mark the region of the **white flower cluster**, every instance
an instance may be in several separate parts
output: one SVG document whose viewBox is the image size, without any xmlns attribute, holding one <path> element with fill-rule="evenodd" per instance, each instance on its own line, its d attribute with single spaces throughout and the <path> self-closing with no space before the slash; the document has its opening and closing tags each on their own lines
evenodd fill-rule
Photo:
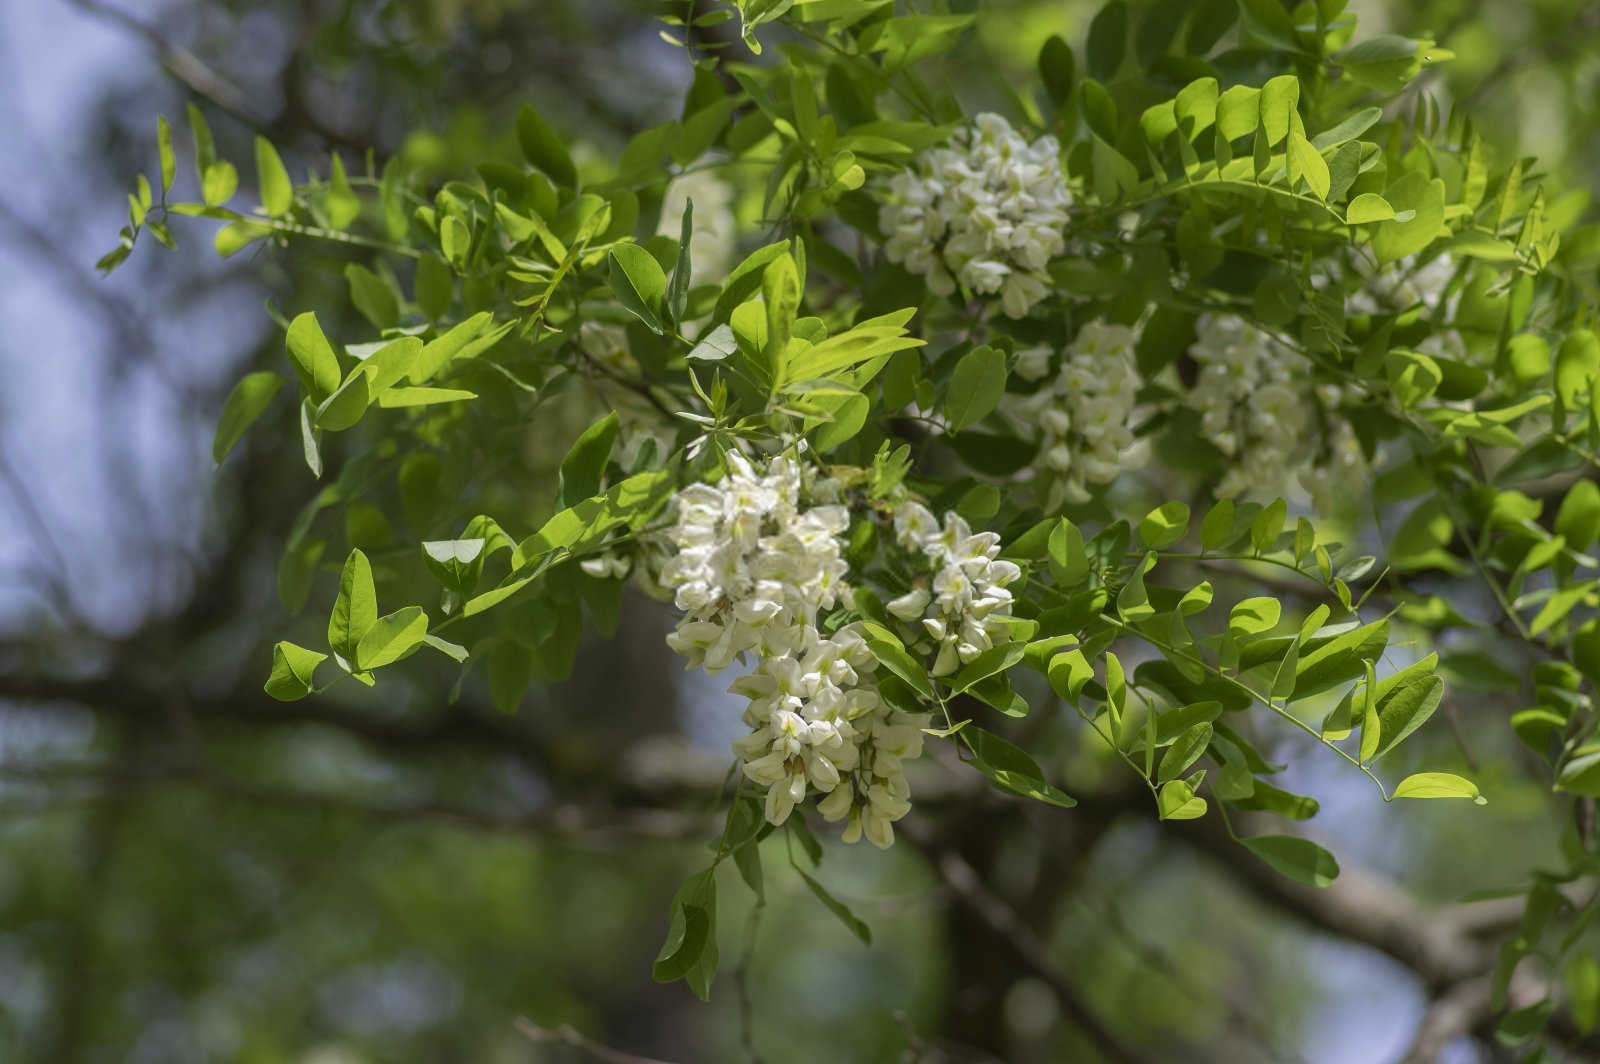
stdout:
<svg viewBox="0 0 1600 1064">
<path fill-rule="evenodd" d="M 882 848 L 893 843 L 892 823 L 910 811 L 910 792 L 902 764 L 921 754 L 925 717 L 898 713 L 882 701 L 871 681 L 877 662 L 854 624 L 826 636 L 816 626 L 818 612 L 832 607 L 845 588 L 841 536 L 848 526 L 848 510 L 834 503 L 801 509 L 802 470 L 792 458 L 776 457 L 761 474 L 740 456 L 731 455 L 729 474 L 715 486 L 700 484 L 684 489 L 677 498 L 677 521 L 668 536 L 679 551 L 663 566 L 661 579 L 685 614 L 667 642 L 694 664 L 716 673 L 748 651 L 757 659 L 754 670 L 735 681 L 729 690 L 750 699 L 743 720 L 753 731 L 733 744 L 747 778 L 766 788 L 765 817 L 780 825 L 812 791 L 824 796 L 817 808 L 829 822 L 846 821 L 843 840 L 852 843 L 864 836 Z M 823 481 L 811 486 L 814 496 L 833 495 L 835 486 Z"/>
<path fill-rule="evenodd" d="M 965 519 L 952 512 L 945 515 L 943 526 L 926 507 L 912 501 L 897 506 L 893 519 L 897 540 L 903 547 L 920 552 L 928 564 L 928 572 L 914 581 L 911 590 L 886 605 L 897 618 L 920 626 L 930 642 L 913 647 L 936 657 L 931 672 L 934 676 L 949 675 L 998 643 L 1007 642 L 1013 596 L 1005 587 L 1020 577 L 1018 565 L 998 558 L 1000 537 L 992 532 L 973 533 Z"/>
<path fill-rule="evenodd" d="M 986 112 L 977 116 L 972 126 L 955 132 L 950 146 L 931 149 L 920 156 L 914 171 L 900 172 L 881 185 L 880 226 L 888 237 L 885 250 L 889 259 L 925 276 L 929 289 L 941 297 L 952 294 L 958 285 L 977 295 L 1000 294 L 1002 310 L 1011 318 L 1021 317 L 1050 290 L 1045 268 L 1065 247 L 1063 232 L 1071 199 L 1060 168 L 1058 141 L 1047 135 L 1030 144 L 1001 116 Z"/>
<path fill-rule="evenodd" d="M 1045 506 L 1052 511 L 1065 502 L 1084 502 L 1090 497 L 1086 484 L 1111 482 L 1121 471 L 1143 465 L 1148 448 L 1132 434 L 1136 394 L 1142 382 L 1133 354 L 1138 335 L 1133 328 L 1096 321 L 1086 323 L 1066 349 L 1056 377 L 1033 394 L 1010 401 L 1010 410 L 1023 424 L 1038 427 L 1043 437 L 1037 470 L 1049 483 Z M 1015 370 L 1024 379 L 1039 380 L 1050 372 L 1050 349 L 1041 347 L 1020 351 Z"/>
<path fill-rule="evenodd" d="M 1336 386 L 1313 388 L 1307 378 L 1293 371 L 1304 364 L 1288 346 L 1237 316 L 1205 314 L 1196 321 L 1197 339 L 1188 351 L 1201 365 L 1199 377 L 1185 401 L 1200 413 L 1205 436 L 1234 462 L 1217 489 L 1218 496 L 1258 495 L 1270 497 L 1289 494 L 1297 482 L 1302 489 L 1322 499 L 1359 481 L 1367 464 L 1350 423 L 1335 413 L 1344 396 Z"/>
<path fill-rule="evenodd" d="M 668 645 L 711 673 L 722 670 L 748 650 L 763 658 L 803 653 L 804 630 L 814 625 L 817 611 L 834 606 L 847 570 L 838 537 L 848 527 L 848 511 L 840 504 L 800 509 L 801 469 L 793 459 L 778 456 L 761 475 L 739 454 L 728 457 L 730 472 L 718 485 L 696 484 L 683 489 L 676 498 L 677 520 L 669 535 L 678 552 L 664 565 L 660 582 L 674 590 L 676 606 L 685 613 Z"/>
<path fill-rule="evenodd" d="M 1364 255 L 1354 254 L 1350 259 L 1353 270 L 1362 285 L 1345 297 L 1346 314 L 1372 314 L 1400 311 L 1419 304 L 1431 318 L 1442 306 L 1448 316 L 1453 316 L 1457 297 L 1446 300 L 1445 293 L 1456 271 L 1456 261 L 1448 254 L 1441 254 L 1421 266 L 1415 254 L 1380 268 Z"/>
</svg>

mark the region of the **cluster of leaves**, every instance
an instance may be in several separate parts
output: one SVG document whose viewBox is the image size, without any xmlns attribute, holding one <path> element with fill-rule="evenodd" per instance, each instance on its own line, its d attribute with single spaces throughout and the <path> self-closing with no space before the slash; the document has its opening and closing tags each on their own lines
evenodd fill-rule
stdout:
<svg viewBox="0 0 1600 1064">
<path fill-rule="evenodd" d="M 811 453 L 879 500 L 904 487 L 1003 535 L 1004 553 L 1028 571 L 1010 641 L 935 679 L 881 603 L 902 589 L 875 547 L 882 513 L 859 507 L 849 536 L 856 598 L 829 623 L 864 622 L 890 704 L 944 715 L 936 730 L 1001 791 L 1070 807 L 1032 756 L 974 720 L 979 712 L 1021 717 L 1053 697 L 1074 708 L 1101 749 L 1142 780 L 1163 820 L 1242 810 L 1303 822 L 1318 804 L 1275 785 L 1253 721 L 1277 720 L 1372 778 L 1385 798 L 1480 798 L 1472 781 L 1431 771 L 1386 786 L 1372 769 L 1435 713 L 1444 680 L 1516 688 L 1481 640 L 1512 637 L 1542 652 L 1533 705 L 1509 717 L 1516 734 L 1548 761 L 1552 786 L 1582 802 L 1599 796 L 1600 583 L 1589 551 L 1600 535 L 1600 343 L 1584 321 L 1589 243 L 1562 244 L 1584 201 L 1546 190 L 1533 160 L 1496 161 L 1465 115 L 1443 115 L 1424 87 L 1428 67 L 1450 57 L 1430 40 L 1383 36 L 1358 41 L 1342 0 L 1107 3 L 1090 25 L 1082 73 L 1072 47 L 1052 37 L 1039 55 L 1039 90 L 1004 100 L 1016 124 L 1058 136 L 1075 198 L 1068 253 L 1049 266 L 1056 288 L 1027 319 L 998 324 L 969 292 L 939 299 L 915 275 L 883 260 L 874 182 L 945 139 L 968 113 L 953 93 L 934 89 L 939 58 L 962 43 L 972 16 L 945 12 L 897 15 L 890 0 L 739 0 L 726 9 L 669 19 L 669 37 L 689 50 L 695 73 L 679 117 L 638 133 L 616 159 L 583 162 L 532 106 L 515 123 L 524 166 L 493 162 L 431 188 L 396 162 L 351 176 L 336 155 L 321 175 L 296 184 L 268 141 L 256 141 L 258 209 L 232 210 L 239 177 L 190 111 L 200 202 L 169 202 L 177 167 L 168 123 L 159 123 L 160 197 L 142 177 L 109 271 L 143 233 L 171 245 L 171 215 L 216 218 L 220 254 L 264 242 L 319 239 L 346 250 L 349 300 L 370 329 L 336 344 L 309 311 L 284 324 L 290 370 L 248 374 L 225 403 L 213 453 L 220 463 L 291 380 L 306 466 L 331 482 L 310 499 L 285 549 L 278 585 L 286 607 L 298 613 L 323 572 L 341 574 L 326 637 L 339 676 L 361 681 L 426 646 L 483 671 L 496 704 L 513 711 L 531 684 L 568 675 L 586 614 L 602 635 L 616 628 L 622 581 L 571 563 L 617 551 L 639 557 L 674 489 L 718 474 L 724 452 L 806 437 Z M 1226 458 L 1176 400 L 1195 370 L 1187 351 L 1201 313 L 1237 314 L 1293 348 L 1304 377 L 1350 388 L 1347 416 L 1379 473 L 1374 507 L 1406 507 L 1378 565 L 1324 533 L 1341 515 L 1290 518 L 1289 507 L 1208 498 Z M 1064 343 L 1091 319 L 1143 325 L 1136 355 L 1165 478 L 1048 513 L 1017 478 L 1039 446 L 999 413 L 1005 396 L 1031 389 L 1012 369 L 1022 346 Z M 728 856 L 759 895 L 760 806 L 739 792 L 711 864 L 680 892 L 655 974 L 708 991 L 715 968 L 715 868 Z M 696 276 L 693 203 L 677 219 L 660 217 L 671 178 L 715 172 L 776 236 L 717 278 Z M 1453 257 L 1452 308 L 1347 313 L 1342 269 L 1357 254 L 1382 266 L 1446 252 Z M 504 482 L 536 422 L 572 395 L 577 381 L 609 408 L 564 450 L 553 505 L 511 497 Z M 1242 844 L 1291 879 L 1326 886 L 1339 872 L 1334 857 L 1299 833 L 1243 837 Z M 1502 607 L 1499 624 L 1472 621 L 1410 580 L 1429 571 L 1476 574 Z M 1589 919 L 1541 880 L 1504 978 L 1561 914 L 1570 951 Z M 1201 563 L 1280 577 L 1296 588 L 1215 607 Z M 308 695 L 324 653 L 280 642 L 267 690 L 281 699 Z M 782 62 L 740 63 L 702 38 L 731 13 L 752 53 L 777 39 Z M 1446 648 L 1394 669 L 1394 617 Z M 607 323 L 626 335 L 625 359 L 598 358 L 581 340 L 584 323 Z M 1575 839 L 1565 878 L 1596 872 L 1592 838 Z M 1423 353 L 1424 341 L 1448 327 L 1463 339 L 1458 354 Z M 1558 507 L 1515 488 L 1570 480 Z M 865 928 L 807 872 L 805 881 L 854 928 Z M 797 817 L 789 838 L 814 860 L 821 852 Z M 409 605 L 379 617 L 375 587 Z M 346 559 L 328 554 L 342 512 Z M 1191 503 L 1209 508 L 1191 532 Z"/>
</svg>

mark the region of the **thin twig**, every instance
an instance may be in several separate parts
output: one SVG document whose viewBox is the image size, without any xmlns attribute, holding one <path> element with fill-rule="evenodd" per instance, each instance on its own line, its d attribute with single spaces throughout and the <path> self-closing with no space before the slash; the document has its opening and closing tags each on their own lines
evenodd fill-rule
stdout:
<svg viewBox="0 0 1600 1064">
<path fill-rule="evenodd" d="M 1107 1059 L 1123 1064 L 1145 1064 L 1151 1059 L 1128 1044 L 1119 1033 L 1113 1030 L 1085 998 L 1077 985 L 1052 961 L 1044 945 L 1013 908 L 985 885 L 977 872 L 961 855 L 952 850 L 946 850 L 932 857 L 934 869 L 949 887 L 957 899 L 1004 940 L 1033 973 L 1053 990 L 1063 1011 L 1082 1032 L 1098 1046 Z"/>
<path fill-rule="evenodd" d="M 524 1017 L 518 1016 L 513 1023 L 519 1032 L 537 1044 L 563 1044 L 580 1050 L 599 1060 L 614 1064 L 672 1064 L 657 1058 L 640 1056 L 615 1049 L 589 1039 L 569 1025 L 562 1025 L 556 1028 L 545 1028 Z"/>
</svg>

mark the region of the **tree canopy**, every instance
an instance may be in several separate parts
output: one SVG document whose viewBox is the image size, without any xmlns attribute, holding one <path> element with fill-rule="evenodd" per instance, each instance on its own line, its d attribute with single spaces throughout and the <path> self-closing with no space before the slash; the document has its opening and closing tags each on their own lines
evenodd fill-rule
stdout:
<svg viewBox="0 0 1600 1064">
<path fill-rule="evenodd" d="M 0 993 L 12 1047 L 43 1059 L 389 1060 L 638 1058 L 1119 1060 L 1589 1059 L 1600 1014 L 1595 798 L 1600 798 L 1600 339 L 1594 320 L 1600 230 L 1590 213 L 1595 21 L 1587 7 L 1214 0 L 1051 4 L 800 0 L 567 5 L 266 5 L 278 90 L 252 92 L 249 32 L 150 23 L 80 0 L 148 44 L 184 91 L 129 118 L 127 220 L 97 266 L 156 323 L 182 322 L 187 297 L 243 280 L 263 293 L 227 372 L 165 369 L 185 403 L 166 431 L 205 435 L 204 533 L 183 571 L 117 632 L 78 609 L 80 577 L 8 463 L 7 480 L 47 559 L 0 673 L 11 719 L 68 721 L 5 763 L 24 804 L 8 838 L 13 964 L 50 987 L 33 1007 Z M 1338 995 L 1376 956 L 1401 970 L 1381 1004 Z M 1525 84 L 1548 90 L 1545 112 L 1519 102 Z M 1349 1027 L 1397 1025 L 1381 1045 Z M 192 3 L 201 26 L 231 5 Z"/>
</svg>

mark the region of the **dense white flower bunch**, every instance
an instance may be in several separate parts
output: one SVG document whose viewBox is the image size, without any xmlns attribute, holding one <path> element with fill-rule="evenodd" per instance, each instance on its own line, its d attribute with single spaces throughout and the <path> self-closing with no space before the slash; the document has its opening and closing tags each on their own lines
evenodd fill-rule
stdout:
<svg viewBox="0 0 1600 1064">
<path fill-rule="evenodd" d="M 831 608 L 845 589 L 841 536 L 848 526 L 848 510 L 835 502 L 802 509 L 802 495 L 825 499 L 837 494 L 837 484 L 819 479 L 806 486 L 801 466 L 789 457 L 774 458 L 761 473 L 740 455 L 729 456 L 729 473 L 717 485 L 693 485 L 678 494 L 676 521 L 668 536 L 678 551 L 662 568 L 661 581 L 685 613 L 668 644 L 711 673 L 749 652 L 755 667 L 732 684 L 730 691 L 750 699 L 742 718 L 752 731 L 733 744 L 747 778 L 766 788 L 765 819 L 779 825 L 812 793 L 824 796 L 817 808 L 828 821 L 845 821 L 844 842 L 864 837 L 882 848 L 893 843 L 892 824 L 911 809 L 903 762 L 921 755 L 924 717 L 896 712 L 881 700 L 871 679 L 877 663 L 855 624 L 826 636 L 816 625 L 818 612 Z"/>
<path fill-rule="evenodd" d="M 1337 385 L 1311 386 L 1294 370 L 1304 365 L 1293 350 L 1257 327 L 1237 316 L 1204 314 L 1196 322 L 1197 338 L 1188 351 L 1200 364 L 1199 379 L 1187 394 L 1186 403 L 1200 413 L 1204 435 L 1234 462 L 1217 489 L 1218 496 L 1258 495 L 1264 497 L 1289 494 L 1294 486 L 1323 499 L 1362 476 L 1366 462 L 1352 427 L 1336 412 L 1344 397 Z"/>
<path fill-rule="evenodd" d="M 1456 271 L 1456 261 L 1446 252 L 1420 265 L 1415 254 L 1380 268 L 1364 255 L 1352 254 L 1350 259 L 1354 274 L 1360 279 L 1360 287 L 1347 294 L 1345 304 L 1347 314 L 1373 314 L 1399 311 L 1420 304 L 1430 318 L 1443 308 L 1447 316 L 1453 316 L 1457 296 L 1446 300 L 1445 293 Z"/>
<path fill-rule="evenodd" d="M 1065 502 L 1079 503 L 1089 499 L 1088 483 L 1108 483 L 1124 470 L 1143 465 L 1148 448 L 1132 434 L 1136 394 L 1142 382 L 1133 354 L 1138 335 L 1134 328 L 1096 321 L 1085 324 L 1065 350 L 1055 377 L 1031 395 L 1009 401 L 1010 412 L 1026 426 L 1036 426 L 1043 437 L 1036 470 L 1048 485 L 1045 508 L 1052 511 Z M 1039 380 L 1050 373 L 1050 349 L 1041 346 L 1019 352 L 1015 372 L 1026 380 Z"/>
<path fill-rule="evenodd" d="M 730 454 L 728 475 L 718 485 L 696 484 L 683 489 L 676 498 L 677 521 L 667 535 L 678 551 L 662 568 L 661 583 L 674 590 L 676 606 L 685 614 L 668 640 L 672 648 L 713 674 L 749 650 L 763 658 L 804 652 L 804 629 L 814 624 L 817 611 L 834 606 L 847 570 L 838 536 L 848 527 L 848 511 L 839 504 L 800 509 L 801 475 L 799 464 L 789 457 L 773 458 L 764 473 L 758 473 L 742 455 Z"/>
<path fill-rule="evenodd" d="M 881 184 L 880 227 L 887 236 L 885 251 L 890 260 L 924 276 L 931 291 L 945 297 L 960 287 L 979 296 L 999 294 L 1003 311 L 1012 318 L 1021 317 L 1049 291 L 1050 282 L 1044 268 L 1065 246 L 1063 232 L 1071 199 L 1060 168 L 1058 141 L 1047 135 L 1030 144 L 1001 116 L 986 112 L 952 136 L 950 145 L 932 149 L 919 156 L 914 170 L 901 172 Z"/>
<path fill-rule="evenodd" d="M 892 520 L 899 545 L 922 554 L 927 571 L 914 580 L 911 590 L 887 604 L 888 610 L 903 621 L 920 626 L 928 641 L 915 647 L 934 656 L 932 676 L 947 676 L 992 647 L 1007 640 L 1013 596 L 1005 587 L 1021 576 L 1018 565 L 998 558 L 1000 537 L 992 532 L 973 533 L 965 520 L 956 513 L 946 513 L 942 527 L 932 513 L 919 503 L 907 501 L 897 506 Z"/>
</svg>

